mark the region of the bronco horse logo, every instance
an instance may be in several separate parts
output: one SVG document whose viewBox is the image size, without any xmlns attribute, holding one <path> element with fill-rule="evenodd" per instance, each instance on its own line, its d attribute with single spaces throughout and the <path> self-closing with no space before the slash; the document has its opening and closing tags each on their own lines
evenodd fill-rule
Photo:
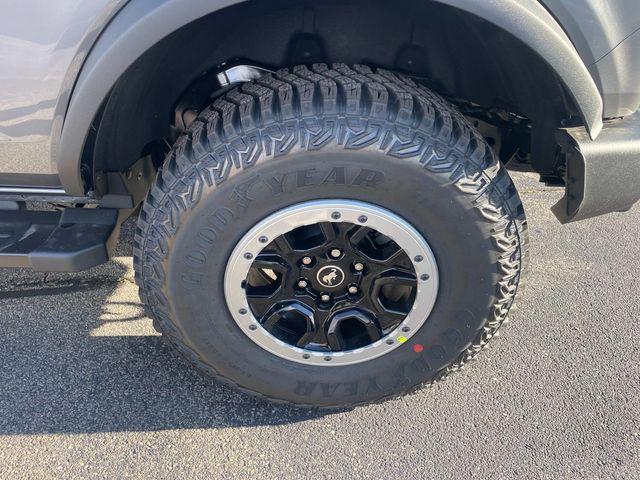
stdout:
<svg viewBox="0 0 640 480">
<path fill-rule="evenodd" d="M 331 287 L 339 285 L 344 280 L 344 274 L 339 267 L 331 266 L 327 266 L 319 270 L 317 277 L 318 281 L 323 285 L 327 287 Z"/>
<path fill-rule="evenodd" d="M 322 282 L 325 284 L 329 285 L 333 285 L 334 281 L 336 280 L 338 276 L 337 271 L 334 267 L 330 273 L 322 277 Z"/>
</svg>

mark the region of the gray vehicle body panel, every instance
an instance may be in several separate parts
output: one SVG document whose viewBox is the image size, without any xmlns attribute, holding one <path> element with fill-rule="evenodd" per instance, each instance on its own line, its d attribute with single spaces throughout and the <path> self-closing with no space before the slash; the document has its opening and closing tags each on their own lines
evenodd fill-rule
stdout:
<svg viewBox="0 0 640 480">
<path fill-rule="evenodd" d="M 569 36 L 596 83 L 603 98 L 604 110 L 603 115 L 605 119 L 630 115 L 635 112 L 640 104 L 640 28 L 640 5 L 637 0 L 617 0 L 613 1 L 591 0 L 542 0 L 543 4 L 552 12 Z"/>
<path fill-rule="evenodd" d="M 14 0 L 4 0 L 0 20 L 0 185 L 3 176 L 16 178 L 13 183 L 21 184 L 25 175 L 36 174 L 42 175 L 41 179 L 33 179 L 29 184 L 54 186 L 59 183 L 57 176 L 58 167 L 51 153 L 51 141 L 60 130 L 70 95 L 78 74 L 91 47 L 110 19 L 125 2 L 124 0 L 32 0 L 25 2 Z"/>
<path fill-rule="evenodd" d="M 637 0 L 616 0 L 612 1 L 594 0 L 540 0 L 550 10 L 571 39 L 586 65 L 592 65 L 601 59 L 640 27 L 640 11 Z"/>
<path fill-rule="evenodd" d="M 4 0 L 3 15 L 0 19 L 0 184 L 63 186 L 67 193 L 74 195 L 84 194 L 79 172 L 79 158 L 90 122 L 118 77 L 148 48 L 173 31 L 196 19 L 242 0 L 69 0 L 20 2 L 13 0 Z M 603 117 L 627 115 L 636 110 L 640 101 L 640 61 L 633 51 L 640 42 L 640 13 L 635 0 L 619 0 L 614 4 L 597 0 L 543 0 L 544 6 L 537 0 L 436 0 L 475 14 L 508 31 L 540 54 L 557 72 L 583 112 L 587 128 L 593 138 L 600 131 Z"/>
</svg>

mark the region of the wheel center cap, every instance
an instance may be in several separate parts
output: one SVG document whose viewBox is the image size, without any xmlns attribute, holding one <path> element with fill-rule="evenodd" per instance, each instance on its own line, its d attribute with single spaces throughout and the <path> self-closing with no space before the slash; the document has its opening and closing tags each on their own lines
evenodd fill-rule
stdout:
<svg viewBox="0 0 640 480">
<path fill-rule="evenodd" d="M 333 265 L 327 265 L 318 270 L 316 278 L 319 284 L 327 288 L 335 288 L 341 285 L 345 279 L 345 275 L 343 271 L 340 267 Z"/>
</svg>

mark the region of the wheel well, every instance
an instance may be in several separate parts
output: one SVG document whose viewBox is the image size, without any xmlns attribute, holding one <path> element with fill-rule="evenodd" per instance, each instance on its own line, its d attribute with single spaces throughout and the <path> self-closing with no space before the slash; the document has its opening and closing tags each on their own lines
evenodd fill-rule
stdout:
<svg viewBox="0 0 640 480">
<path fill-rule="evenodd" d="M 96 180 L 103 172 L 127 170 L 144 155 L 151 154 L 158 163 L 176 135 L 172 126 L 176 106 L 187 91 L 201 109 L 208 103 L 211 91 L 200 79 L 233 61 L 260 65 L 273 70 L 296 64 L 325 62 L 362 63 L 402 71 L 422 80 L 433 89 L 458 103 L 463 111 L 497 127 L 503 138 L 503 161 L 515 149 L 521 149 L 539 173 L 556 174 L 554 131 L 562 124 L 579 124 L 578 111 L 552 69 L 528 47 L 506 32 L 479 18 L 450 6 L 419 0 L 347 0 L 322 2 L 274 0 L 252 0 L 219 11 L 191 23 L 170 35 L 147 51 L 120 77 L 95 119 L 83 152 L 82 169 L 84 180 L 100 193 L 106 193 L 108 186 L 100 186 Z"/>
</svg>

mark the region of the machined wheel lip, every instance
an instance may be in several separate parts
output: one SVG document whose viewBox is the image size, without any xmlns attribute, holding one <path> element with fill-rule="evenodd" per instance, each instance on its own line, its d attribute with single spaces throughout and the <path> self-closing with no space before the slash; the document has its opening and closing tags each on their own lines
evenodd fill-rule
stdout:
<svg viewBox="0 0 640 480">
<path fill-rule="evenodd" d="M 427 320 L 436 302 L 439 285 L 438 269 L 434 254 L 423 236 L 408 222 L 389 210 L 370 203 L 342 199 L 303 202 L 283 209 L 263 219 L 244 235 L 232 253 L 226 267 L 224 282 L 225 299 L 233 319 L 244 334 L 262 348 L 282 358 L 303 364 L 327 367 L 348 365 L 371 360 L 393 351 L 411 338 Z M 392 239 L 411 259 L 417 280 L 416 296 L 411 310 L 400 324 L 391 332 L 375 342 L 353 350 L 333 352 L 322 352 L 296 347 L 277 338 L 267 331 L 253 314 L 242 286 L 255 259 L 265 246 L 265 240 L 270 241 L 301 226 L 311 225 L 320 222 L 347 222 L 372 228 Z"/>
</svg>

